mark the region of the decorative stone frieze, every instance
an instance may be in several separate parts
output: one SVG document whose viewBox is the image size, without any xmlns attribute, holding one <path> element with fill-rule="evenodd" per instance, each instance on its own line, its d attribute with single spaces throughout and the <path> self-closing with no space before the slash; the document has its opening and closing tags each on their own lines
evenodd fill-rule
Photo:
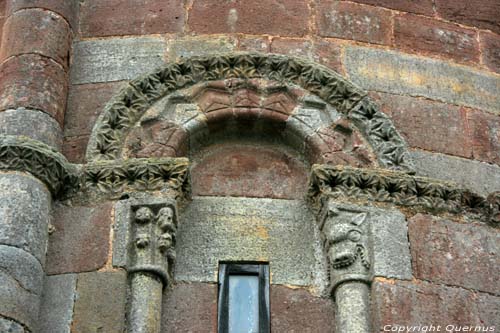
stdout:
<svg viewBox="0 0 500 333">
<path fill-rule="evenodd" d="M 22 136 L 0 136 L 0 169 L 27 172 L 34 176 L 45 183 L 54 196 L 68 189 L 77 187 L 78 182 L 78 178 L 70 164 L 66 161 L 65 157 L 49 146 L 38 141 Z"/>
<path fill-rule="evenodd" d="M 172 158 L 150 159 L 142 158 L 144 159 L 131 159 L 123 161 L 104 161 L 88 164 L 83 171 L 82 180 L 82 193 L 87 192 L 100 193 L 109 197 L 118 197 L 128 192 L 141 191 L 151 191 L 167 189 L 175 190 L 181 194 L 186 194 L 189 190 L 188 163 L 188 159 L 184 158 Z"/>
<path fill-rule="evenodd" d="M 434 212 L 465 213 L 471 213 L 483 219 L 490 220 L 494 210 L 495 204 L 489 205 L 485 198 L 453 184 L 427 178 L 412 176 L 402 172 L 383 170 L 370 170 L 339 166 L 315 165 L 312 169 L 310 182 L 309 197 L 317 207 L 325 197 L 342 198 L 356 198 L 354 199 L 389 203 L 402 206 L 420 208 Z M 491 203 L 496 202 L 492 196 Z"/>
<path fill-rule="evenodd" d="M 412 171 L 412 166 L 406 151 L 406 146 L 388 118 L 382 115 L 374 103 L 366 97 L 366 93 L 345 80 L 336 73 L 325 67 L 298 58 L 272 54 L 243 53 L 187 58 L 175 63 L 171 63 L 153 73 L 132 81 L 115 99 L 110 102 L 98 120 L 89 144 L 87 156 L 90 160 L 110 160 L 118 158 L 128 132 L 148 109 L 159 99 L 178 90 L 189 87 L 201 82 L 231 79 L 256 79 L 260 78 L 300 87 L 319 97 L 338 111 L 356 121 L 376 150 L 377 155 L 382 166 L 392 169 L 408 171 Z"/>
</svg>

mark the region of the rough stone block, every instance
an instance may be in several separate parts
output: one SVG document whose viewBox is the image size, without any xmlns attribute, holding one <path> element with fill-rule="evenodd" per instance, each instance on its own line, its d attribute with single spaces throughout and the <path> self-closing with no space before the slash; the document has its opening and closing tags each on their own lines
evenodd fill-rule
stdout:
<svg viewBox="0 0 500 333">
<path fill-rule="evenodd" d="M 352 81 L 366 89 L 413 96 L 421 96 L 446 102 L 475 107 L 493 112 L 500 113 L 500 95 L 497 90 L 500 83 L 500 77 L 442 61 L 412 56 L 390 51 L 353 46 L 349 46 L 345 48 L 344 63 L 347 73 Z"/>
<path fill-rule="evenodd" d="M 465 111 L 459 107 L 438 102 L 431 101 L 424 99 L 405 96 L 379 93 L 377 98 L 383 112 L 389 115 L 398 131 L 403 136 L 410 147 L 418 148 L 436 152 L 464 157 L 468 158 L 472 157 L 472 144 Z"/>
<path fill-rule="evenodd" d="M 409 220 L 409 236 L 413 261 L 414 273 L 415 277 L 424 280 L 492 293 L 498 292 L 498 278 L 500 274 L 500 261 L 498 257 L 500 250 L 500 234 L 490 227 L 472 224 L 463 224 L 419 214 Z"/>
<path fill-rule="evenodd" d="M 70 77 L 73 84 L 93 83 L 113 81 L 127 80 L 135 78 L 140 75 L 147 73 L 164 64 L 164 55 L 166 50 L 164 38 L 158 37 L 138 37 L 136 38 L 116 38 L 110 39 L 81 41 L 73 43 L 73 64 Z"/>
<path fill-rule="evenodd" d="M 469 160 L 451 157 L 444 155 L 431 153 L 420 151 L 411 151 L 410 154 L 415 165 L 415 169 L 418 175 L 427 177 L 455 182 L 461 186 L 472 190 L 479 194 L 485 196 L 494 191 L 500 190 L 500 169 L 498 166 Z"/>
<path fill-rule="evenodd" d="M 13 13 L 22 9 L 33 8 L 40 8 L 52 11 L 60 15 L 66 19 L 76 32 L 78 23 L 77 21 L 79 5 L 78 1 L 45 0 L 9 0 L 7 3 L 6 13 L 9 15 Z"/>
<path fill-rule="evenodd" d="M 316 9 L 317 22 L 317 27 L 320 35 L 324 37 L 332 37 L 362 41 L 377 44 L 383 44 L 387 45 L 391 43 L 391 37 L 392 31 L 391 24 L 391 12 L 385 9 L 343 2 L 335 1 L 322 0 L 318 5 Z"/>
<path fill-rule="evenodd" d="M 51 333 L 55 332 L 60 333 L 70 333 L 72 320 L 74 302 L 76 295 L 76 288 L 77 274 L 63 274 L 65 275 L 51 276 L 46 277 L 40 311 L 39 320 L 39 332 L 44 333 Z"/>
<path fill-rule="evenodd" d="M 0 62 L 12 56 L 29 53 L 34 53 L 51 58 L 66 69 L 69 64 L 69 60 L 71 33 L 69 25 L 62 17 L 51 12 L 37 9 L 29 9 L 14 13 L 6 20 L 4 28 L 6 38 L 2 42 L 0 50 Z"/>
<path fill-rule="evenodd" d="M 199 33 L 230 33 L 265 34 L 285 36 L 303 36 L 308 30 L 309 9 L 307 3 L 301 0 L 290 0 L 286 2 L 275 0 L 239 1 L 224 2 L 222 3 L 218 0 L 206 0 L 204 1 L 195 1 L 188 14 L 189 16 L 188 24 L 190 30 Z"/>
<path fill-rule="evenodd" d="M 0 270 L 11 277 L 25 290 L 36 295 L 40 295 L 42 291 L 44 272 L 40 262 L 33 256 L 27 252 L 16 247 L 3 245 L 0 245 Z"/>
<path fill-rule="evenodd" d="M 185 332 L 209 332 L 213 333 L 217 332 L 217 284 L 201 283 L 178 283 L 171 286 L 165 293 L 163 299 L 162 332 L 170 333 Z"/>
<path fill-rule="evenodd" d="M 462 327 L 473 327 L 468 331 L 473 332 L 474 326 L 490 327 L 498 323 L 498 319 L 483 312 L 478 312 L 482 300 L 478 295 L 464 289 L 437 285 L 422 281 L 411 282 L 376 280 L 372 286 L 372 294 L 374 326 L 376 331 L 390 331 L 391 327 L 395 332 L 400 326 L 404 331 L 404 326 L 430 326 L 431 324 L 435 327 L 439 325 L 441 332 L 451 332 L 464 331 Z M 498 308 L 498 297 L 491 296 L 494 300 L 489 303 Z"/>
<path fill-rule="evenodd" d="M 243 35 L 238 37 L 238 51 L 253 51 L 267 53 L 270 51 L 270 43 L 268 37 L 250 36 Z"/>
<path fill-rule="evenodd" d="M 177 235 L 177 259 L 175 275 L 177 281 L 203 282 L 216 282 L 219 260 L 268 261 L 270 265 L 272 283 L 308 286 L 320 294 L 326 286 L 326 276 L 319 236 L 315 227 L 315 221 L 304 202 L 292 200 L 216 197 L 195 197 L 180 219 Z"/>
<path fill-rule="evenodd" d="M 72 332 L 84 333 L 85 332 L 93 332 L 120 333 L 124 331 L 127 281 L 125 271 L 116 271 L 114 272 L 95 272 L 78 274 L 77 289 L 77 296 L 74 309 Z"/>
<path fill-rule="evenodd" d="M 497 73 L 500 73 L 500 35 L 487 32 L 479 32 L 480 39 L 480 43 L 482 52 L 482 62 L 491 70 Z"/>
<path fill-rule="evenodd" d="M 135 0 L 109 0 L 105 1 L 97 0 L 88 0 L 83 2 L 80 11 L 80 30 L 83 37 L 111 36 L 126 35 L 138 35 L 159 34 L 181 32 L 183 28 L 185 15 L 183 2 L 176 0 L 145 0 L 138 2 Z"/>
<path fill-rule="evenodd" d="M 84 163 L 86 151 L 89 139 L 88 134 L 83 136 L 69 137 L 65 137 L 63 142 L 62 151 L 63 155 L 67 158 L 69 162 L 74 163 Z"/>
<path fill-rule="evenodd" d="M 498 14 L 500 11 L 500 4 L 497 0 L 467 1 L 434 0 L 437 14 L 444 19 L 484 29 L 489 29 L 497 33 L 500 33 L 500 17 Z"/>
<path fill-rule="evenodd" d="M 312 61 L 313 53 L 313 43 L 309 39 L 301 38 L 282 38 L 278 37 L 272 39 L 271 48 L 271 52 L 274 53 L 283 54 L 292 56 L 296 56 L 304 58 L 310 58 Z"/>
<path fill-rule="evenodd" d="M 50 116 L 43 112 L 35 110 L 30 110 L 23 108 L 19 108 L 14 110 L 7 110 L 0 113 L 0 135 L 4 135 L 25 136 L 42 142 L 54 148 L 59 151 L 62 145 L 62 133 L 60 124 Z"/>
<path fill-rule="evenodd" d="M 113 206 L 109 203 L 105 203 L 95 207 L 72 207 L 59 205 L 54 208 L 54 216 L 52 222 L 54 229 L 49 238 L 49 243 L 46 268 L 47 274 L 59 274 L 63 273 L 91 271 L 96 270 L 103 266 L 107 260 L 109 246 L 110 228 L 112 221 L 111 211 Z"/>
<path fill-rule="evenodd" d="M 104 107 L 120 90 L 126 86 L 126 82 L 111 82 L 113 83 L 93 84 L 71 85 L 69 91 L 67 111 L 66 113 L 64 130 L 65 136 L 75 136 L 90 135 L 96 120 L 102 111 Z"/>
<path fill-rule="evenodd" d="M 334 316 L 334 305 L 332 299 L 328 297 L 324 298 L 314 296 L 304 289 L 292 289 L 285 286 L 272 285 L 270 289 L 271 319 L 271 327 L 274 332 L 334 332 L 335 325 Z"/>
<path fill-rule="evenodd" d="M 42 111 L 50 115 L 62 125 L 66 103 L 67 83 L 67 75 L 63 68 L 51 59 L 44 58 L 38 55 L 28 54 L 11 58 L 2 64 L 0 68 L 0 110 L 13 109 L 23 107 Z"/>
<path fill-rule="evenodd" d="M 408 0 L 352 0 L 355 2 L 362 3 L 370 5 L 384 7 L 396 10 L 418 14 L 422 14 L 428 16 L 434 16 L 433 4 L 433 0 L 406 1 Z"/>
<path fill-rule="evenodd" d="M 2 173 L 0 176 L 0 231 L 0 244 L 13 246 L 24 250 L 36 257 L 43 266 L 45 260 L 48 232 L 48 226 L 51 201 L 51 196 L 45 185 L 33 177 L 26 174 Z"/>
<path fill-rule="evenodd" d="M 455 60 L 459 62 L 469 63 L 470 62 L 475 63 L 479 62 L 479 48 L 477 40 L 477 34 L 474 30 L 463 28 L 457 25 L 446 23 L 432 19 L 410 14 L 404 14 L 395 17 L 394 30 L 394 42 L 397 47 L 407 50 L 427 53 L 433 55 L 441 55 Z"/>
<path fill-rule="evenodd" d="M 22 325 L 14 321 L 0 316 L 0 330 L 1 332 L 12 333 L 24 333 L 26 332 Z"/>
<path fill-rule="evenodd" d="M 301 163 L 295 160 L 294 156 L 268 147 L 252 145 L 219 144 L 216 149 L 210 149 L 201 154 L 201 157 L 193 159 L 192 170 L 193 195 L 264 197 L 287 199 L 301 199 L 307 191 L 307 168 Z"/>
<path fill-rule="evenodd" d="M 491 163 L 500 164 L 500 116 L 494 115 L 477 110 L 470 109 L 466 111 L 467 113 L 467 119 L 471 134 L 473 154 L 475 159 Z"/>
<path fill-rule="evenodd" d="M 230 52 L 234 50 L 236 46 L 236 40 L 232 37 L 186 37 L 173 39 L 167 41 L 167 59 L 170 61 L 174 61 L 193 56 L 201 56 L 209 54 Z"/>
<path fill-rule="evenodd" d="M 324 39 L 314 40 L 314 60 L 326 66 L 340 74 L 343 75 L 345 74 L 342 65 L 341 55 L 342 51 L 342 47 L 340 43 L 336 41 L 332 40 Z"/>
</svg>

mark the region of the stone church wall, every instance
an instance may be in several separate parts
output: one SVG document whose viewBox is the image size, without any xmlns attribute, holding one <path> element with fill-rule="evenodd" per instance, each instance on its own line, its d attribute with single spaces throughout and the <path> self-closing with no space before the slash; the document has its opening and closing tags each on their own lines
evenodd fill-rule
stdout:
<svg viewBox="0 0 500 333">
<path fill-rule="evenodd" d="M 0 135 L 27 135 L 59 150 L 71 163 L 83 164 L 93 128 L 106 105 L 128 82 L 169 62 L 193 56 L 240 51 L 252 51 L 301 57 L 328 67 L 366 91 L 390 119 L 408 145 L 417 175 L 453 182 L 484 197 L 500 188 L 500 2 L 496 0 L 472 1 L 436 0 L 409 1 L 371 0 L 336 1 L 324 0 L 256 0 L 252 1 L 188 0 L 74 0 L 0 0 Z M 402 209 L 405 221 L 398 231 L 407 231 L 409 276 L 379 275 L 374 278 L 371 289 L 372 326 L 377 333 L 388 325 L 494 326 L 500 331 L 500 236 L 498 225 L 487 224 L 475 216 L 445 214 Z M 117 199 L 108 198 L 97 204 L 68 200 L 54 202 L 47 229 L 45 271 L 43 296 L 33 292 L 40 300 L 40 316 L 16 318 L 16 309 L 0 307 L 0 332 L 121 332 L 124 328 L 128 278 L 124 269 L 113 264 L 113 244 L 117 231 Z M 240 186 L 250 161 L 266 170 L 277 166 L 290 172 L 282 178 L 262 177 L 255 180 L 259 185 L 248 196 L 273 200 L 301 200 L 295 194 L 305 189 L 309 165 L 302 165 L 282 154 L 268 153 L 259 145 L 250 145 L 238 160 L 239 147 L 224 147 L 212 161 L 196 156 L 208 166 L 203 175 L 217 173 L 217 160 L 236 161 L 232 170 L 234 178 L 227 183 L 206 184 L 203 176 L 196 180 L 195 195 L 242 196 Z M 275 332 L 329 332 L 334 330 L 334 300 L 305 287 L 280 283 L 271 286 L 271 324 Z M 217 284 L 212 281 L 185 280 L 164 291 L 162 326 L 165 332 L 216 332 L 217 316 Z M 344 164 L 371 168 L 369 161 L 350 151 L 345 153 Z M 16 203 L 8 202 L 0 214 L 7 214 Z M 252 151 L 262 157 L 257 161 L 245 159 Z M 286 192 L 272 190 L 286 181 Z M 16 292 L 23 295 L 32 292 L 19 287 Z M 0 246 L 9 245 L 0 235 Z M 39 322 L 39 331 L 32 328 L 35 322 Z M 3 267 L 0 256 L 0 282 Z M 8 189 L 8 181 L 0 189 Z M 367 145 L 362 141 L 359 151 Z"/>
</svg>

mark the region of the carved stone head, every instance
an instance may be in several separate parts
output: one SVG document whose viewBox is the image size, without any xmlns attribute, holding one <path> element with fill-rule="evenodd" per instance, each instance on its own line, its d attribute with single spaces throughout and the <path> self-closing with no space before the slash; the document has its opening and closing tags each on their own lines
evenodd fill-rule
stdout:
<svg viewBox="0 0 500 333">
<path fill-rule="evenodd" d="M 159 210 L 157 218 L 159 228 L 164 232 L 175 232 L 176 229 L 175 224 L 174 217 L 174 213 L 171 207 L 164 207 Z"/>
<path fill-rule="evenodd" d="M 143 206 L 138 209 L 135 214 L 135 219 L 137 223 L 144 224 L 148 223 L 152 220 L 154 215 L 151 209 Z"/>
</svg>

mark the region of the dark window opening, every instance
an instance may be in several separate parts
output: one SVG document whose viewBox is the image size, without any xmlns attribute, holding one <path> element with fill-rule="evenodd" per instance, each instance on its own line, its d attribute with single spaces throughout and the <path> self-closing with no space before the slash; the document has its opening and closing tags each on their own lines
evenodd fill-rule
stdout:
<svg viewBox="0 0 500 333">
<path fill-rule="evenodd" d="M 218 309 L 218 333 L 266 333 L 270 332 L 269 291 L 269 268 L 268 264 L 256 263 L 221 263 L 219 266 L 219 286 Z"/>
</svg>

